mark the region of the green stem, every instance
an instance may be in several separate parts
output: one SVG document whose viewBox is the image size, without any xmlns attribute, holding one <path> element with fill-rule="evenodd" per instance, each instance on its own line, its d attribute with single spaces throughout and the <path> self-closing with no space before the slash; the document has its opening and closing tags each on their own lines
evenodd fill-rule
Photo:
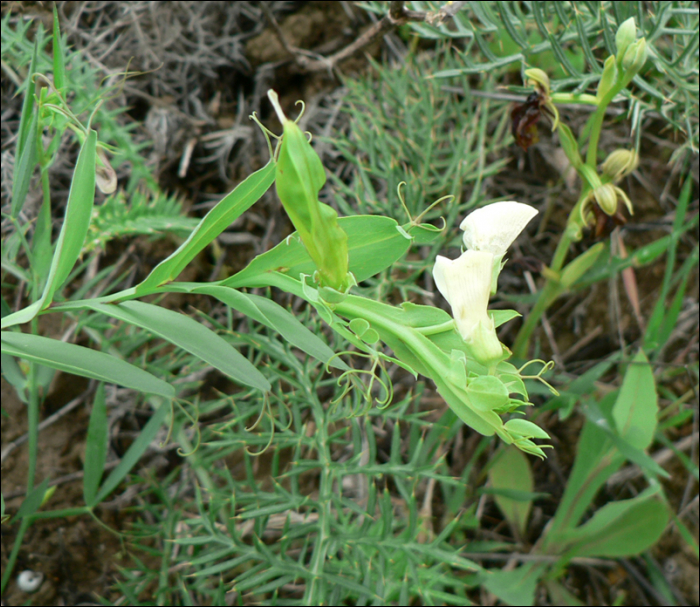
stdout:
<svg viewBox="0 0 700 607">
<path fill-rule="evenodd" d="M 551 272 L 557 278 L 548 278 L 539 294 L 537 302 L 528 315 L 515 340 L 512 349 L 513 355 L 521 359 L 526 357 L 531 336 L 548 307 L 556 300 L 559 295 L 558 277 L 564 265 L 570 247 L 582 227 L 581 208 L 589 194 L 590 188 L 584 179 L 584 184 L 579 199 L 569 215 L 567 227 L 556 248 L 550 267 Z M 585 164 L 595 172 L 598 155 L 598 148 L 603 122 L 607 108 L 617 94 L 628 84 L 629 80 L 621 77 L 601 100 L 589 95 L 578 101 L 593 104 L 592 98 L 598 106 L 589 121 L 589 136 Z M 565 99 L 562 94 L 552 96 L 559 102 Z"/>
<path fill-rule="evenodd" d="M 0 593 L 4 595 L 5 589 L 8 582 L 13 571 L 23 538 L 31 522 L 30 517 L 26 517 L 21 520 L 20 526 L 11 551 L 6 564 L 5 570 L 0 583 Z"/>
<path fill-rule="evenodd" d="M 449 320 L 442 324 L 424 327 L 415 327 L 414 330 L 422 334 L 427 336 L 432 335 L 451 330 L 455 328 L 455 324 L 454 320 Z"/>
<path fill-rule="evenodd" d="M 305 594 L 302 604 L 307 605 L 322 605 L 321 599 L 327 594 L 320 588 L 324 583 L 322 578 L 323 568 L 326 558 L 331 534 L 330 523 L 332 519 L 331 505 L 333 478 L 331 467 L 332 459 L 329 448 L 327 414 L 320 402 L 315 392 L 308 394 L 317 426 L 316 439 L 317 449 L 321 470 L 319 482 L 318 534 L 311 559 L 311 570 L 313 577 L 310 583 L 306 586 Z"/>
<path fill-rule="evenodd" d="M 560 286 L 556 278 L 548 278 L 540 292 L 536 303 L 527 316 L 517 335 L 512 347 L 513 356 L 522 359 L 526 358 L 531 336 L 547 309 L 558 298 Z M 584 184 L 581 196 L 570 213 L 567 227 L 559 241 L 550 266 L 550 273 L 558 277 L 564 265 L 569 249 L 581 227 L 580 216 L 580 210 L 589 192 L 588 186 Z"/>
</svg>

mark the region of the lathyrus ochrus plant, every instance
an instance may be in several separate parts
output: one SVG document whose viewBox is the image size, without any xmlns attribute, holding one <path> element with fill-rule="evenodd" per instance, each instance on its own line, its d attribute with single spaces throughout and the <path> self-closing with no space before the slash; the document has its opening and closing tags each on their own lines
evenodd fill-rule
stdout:
<svg viewBox="0 0 700 607">
<path fill-rule="evenodd" d="M 611 152 L 598 169 L 599 143 L 605 113 L 609 105 L 630 84 L 637 73 L 644 67 L 649 51 L 645 37 L 638 38 L 634 18 L 629 18 L 620 25 L 615 38 L 617 54 L 608 56 L 604 63 L 596 94 L 551 93 L 548 75 L 538 68 L 525 70 L 526 83 L 536 89 L 525 105 L 516 107 L 513 112 L 513 133 L 517 143 L 525 148 L 537 141 L 535 125 L 541 114 L 548 116 L 569 161 L 581 178 L 582 189 L 577 202 L 570 212 L 566 226 L 549 267 L 544 270 L 546 282 L 533 309 L 525 321 L 513 345 L 513 353 L 519 358 L 525 357 L 531 335 L 545 311 L 556 299 L 572 287 L 594 264 L 605 246 L 599 242 L 575 259 L 564 265 L 571 244 L 582 239 L 585 228 L 592 226 L 596 239 L 626 221 L 623 210 L 633 215 L 633 206 L 625 191 L 616 184 L 638 166 L 638 153 L 637 149 L 619 149 Z M 584 129 L 579 140 L 560 118 L 555 104 L 572 102 L 592 105 L 596 108 Z M 585 160 L 578 150 L 587 146 Z"/>
<path fill-rule="evenodd" d="M 375 362 L 374 367 L 393 360 L 413 373 L 432 378 L 445 401 L 461 420 L 483 435 L 497 434 L 507 443 L 544 458 L 544 452 L 531 439 L 548 439 L 548 434 L 529 421 L 517 417 L 504 421 L 501 416 L 520 413 L 520 408 L 528 404 L 527 393 L 520 371 L 506 361 L 511 352 L 499 342 L 494 328 L 516 315 L 505 310 L 491 315 L 486 311 L 490 292 L 494 292 L 506 249 L 537 211 L 517 202 L 498 203 L 474 213 L 462 223 L 468 249 L 458 261 L 437 258 L 434 273 L 437 286 L 452 306 L 455 319 L 440 309 L 405 302 L 399 308 L 348 293 L 350 284 L 380 272 L 404 253 L 417 230 L 429 235 L 429 227 L 412 222 L 400 227 L 393 219 L 364 216 L 337 219 L 334 212 L 322 210 L 316 196 L 325 179 L 321 161 L 296 125 L 284 117 L 273 91 L 269 95 L 285 128 L 278 148 L 276 174 L 278 194 L 297 229 L 302 248 L 294 237 L 253 261 L 250 266 L 221 284 L 229 286 L 275 286 L 304 298 L 317 308 L 323 319 Z M 373 346 L 380 340 L 393 350 L 395 359 Z M 303 249 L 313 263 L 311 267 L 300 264 Z M 338 235 L 346 225 L 348 240 Z M 343 377 L 350 377 L 358 371 L 348 370 Z M 388 387 L 382 402 L 389 403 Z M 352 281 L 344 276 L 349 270 Z"/>
</svg>

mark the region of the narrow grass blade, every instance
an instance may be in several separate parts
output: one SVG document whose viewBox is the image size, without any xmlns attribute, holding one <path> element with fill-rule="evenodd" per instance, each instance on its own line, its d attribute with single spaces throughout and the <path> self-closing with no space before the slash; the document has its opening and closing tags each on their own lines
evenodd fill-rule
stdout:
<svg viewBox="0 0 700 607">
<path fill-rule="evenodd" d="M 94 302 L 86 302 L 86 307 L 144 329 L 176 345 L 213 366 L 239 383 L 265 391 L 270 389 L 270 382 L 251 363 L 223 338 L 196 321 L 189 317 L 161 307 L 137 301 L 131 301 L 120 304 L 111 305 Z"/>
<path fill-rule="evenodd" d="M 106 411 L 104 383 L 100 383 L 96 391 L 89 423 L 86 441 L 83 486 L 84 499 L 88 507 L 93 507 L 97 503 L 95 499 L 104 468 L 107 453 L 108 437 L 108 423 Z"/>
<path fill-rule="evenodd" d="M 176 395 L 173 387 L 149 373 L 122 360 L 98 351 L 41 336 L 24 333 L 2 331 L 1 336 L 2 352 L 69 373 L 123 386 L 142 392 L 151 393 L 171 399 Z"/>
<path fill-rule="evenodd" d="M 106 480 L 93 501 L 97 505 L 106 498 L 117 486 L 132 469 L 136 464 L 153 440 L 165 419 L 166 415 L 170 412 L 170 407 L 163 403 L 153 415 L 129 449 L 127 451 L 120 463 L 112 472 Z"/>
<path fill-rule="evenodd" d="M 2 329 L 28 322 L 52 301 L 55 293 L 67 278 L 80 255 L 90 223 L 95 193 L 95 165 L 97 133 L 91 129 L 83 144 L 79 154 L 71 185 L 66 211 L 61 231 L 57 240 L 48 278 L 41 298 L 29 306 L 2 319 Z"/>
<path fill-rule="evenodd" d="M 204 286 L 191 291 L 213 296 L 232 308 L 237 310 L 254 320 L 279 332 L 284 339 L 308 354 L 325 363 L 329 363 L 336 368 L 347 369 L 347 365 L 339 359 L 334 357 L 334 351 L 316 335 L 311 332 L 288 311 L 270 299 L 250 294 L 245 294 L 227 287 L 215 286 Z"/>
<path fill-rule="evenodd" d="M 208 245 L 245 211 L 258 201 L 274 182 L 275 172 L 275 163 L 271 160 L 266 166 L 249 176 L 207 213 L 200 223 L 192 232 L 188 238 L 174 253 L 157 265 L 145 280 L 137 288 L 136 293 L 140 294 L 162 284 L 175 279 L 194 257 Z"/>
</svg>

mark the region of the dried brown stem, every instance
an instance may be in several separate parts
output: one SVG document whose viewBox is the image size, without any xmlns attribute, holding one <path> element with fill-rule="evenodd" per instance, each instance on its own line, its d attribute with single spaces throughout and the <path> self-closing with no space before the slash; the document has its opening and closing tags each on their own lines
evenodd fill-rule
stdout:
<svg viewBox="0 0 700 607">
<path fill-rule="evenodd" d="M 264 2 L 260 3 L 280 42 L 286 51 L 291 54 L 298 65 L 306 72 L 314 72 L 324 70 L 332 71 L 337 64 L 353 55 L 379 37 L 398 27 L 410 22 L 426 22 L 432 24 L 439 24 L 447 17 L 453 17 L 465 2 L 454 2 L 437 11 L 429 12 L 422 12 L 406 9 L 404 1 L 391 1 L 389 12 L 380 20 L 374 24 L 349 45 L 332 55 L 318 59 L 312 59 L 309 52 L 295 47 L 288 42 L 281 28 Z"/>
</svg>

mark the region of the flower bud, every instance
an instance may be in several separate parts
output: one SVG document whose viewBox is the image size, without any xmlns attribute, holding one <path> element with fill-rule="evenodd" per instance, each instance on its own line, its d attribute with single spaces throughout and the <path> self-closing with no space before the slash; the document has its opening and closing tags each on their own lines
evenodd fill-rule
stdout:
<svg viewBox="0 0 700 607">
<path fill-rule="evenodd" d="M 526 86 L 532 86 L 541 94 L 546 97 L 550 97 L 550 81 L 548 75 L 542 70 L 538 68 L 532 68 L 524 71 L 526 79 Z"/>
<path fill-rule="evenodd" d="M 601 210 L 596 213 L 601 211 L 610 217 L 622 217 L 618 207 L 620 198 L 622 199 L 630 215 L 633 215 L 633 207 L 629 198 L 623 190 L 617 186 L 610 183 L 600 185 L 591 191 L 587 198 L 581 206 L 581 218 L 584 225 L 588 225 L 590 217 L 596 214 L 595 211 L 591 214 L 591 205 L 594 204 Z"/>
<path fill-rule="evenodd" d="M 636 38 L 636 25 L 633 17 L 630 17 L 620 25 L 616 34 L 617 59 L 621 61 L 624 56 L 626 51 L 631 44 L 635 42 Z"/>
<path fill-rule="evenodd" d="M 633 150 L 618 149 L 608 155 L 601 168 L 604 175 L 614 182 L 618 181 L 636 169 L 639 163 L 639 158 L 637 153 Z"/>
<path fill-rule="evenodd" d="M 593 196 L 598 205 L 606 214 L 611 216 L 615 214 L 617 210 L 617 195 L 612 184 L 604 184 L 593 190 Z"/>
<path fill-rule="evenodd" d="M 648 48 L 645 38 L 640 38 L 639 40 L 628 47 L 622 61 L 622 67 L 624 71 L 633 76 L 639 72 L 645 64 L 648 54 Z"/>
<path fill-rule="evenodd" d="M 284 129 L 277 160 L 275 184 L 278 196 L 298 233 L 310 257 L 317 266 L 320 285 L 344 292 L 349 288 L 347 235 L 339 225 L 337 219 L 337 212 L 331 207 L 319 201 L 318 194 L 326 180 L 324 167 L 318 155 L 313 149 L 306 136 L 295 122 L 287 119 L 282 110 L 276 93 L 270 89 L 268 96 Z"/>
<path fill-rule="evenodd" d="M 610 90 L 616 81 L 618 72 L 615 56 L 611 55 L 606 59 L 602 75 L 598 85 L 596 96 L 600 101 Z"/>
</svg>

